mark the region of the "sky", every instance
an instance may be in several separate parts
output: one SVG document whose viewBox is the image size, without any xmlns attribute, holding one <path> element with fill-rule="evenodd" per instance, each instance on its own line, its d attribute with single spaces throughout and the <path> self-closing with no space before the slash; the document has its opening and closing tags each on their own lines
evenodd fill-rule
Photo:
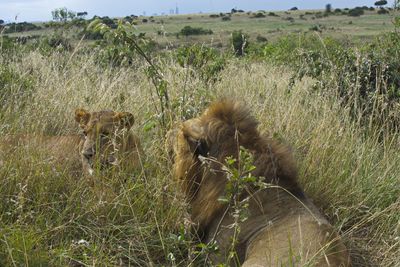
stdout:
<svg viewBox="0 0 400 267">
<path fill-rule="evenodd" d="M 246 11 L 267 10 L 286 10 L 295 6 L 301 9 L 323 9 L 327 3 L 331 3 L 333 8 L 339 8 L 361 6 L 372 6 L 375 1 L 361 0 L 334 0 L 330 1 L 312 0 L 282 0 L 276 1 L 270 0 L 0 0 L 0 18 L 8 22 L 14 22 L 17 17 L 17 22 L 28 21 L 47 21 L 52 19 L 51 15 L 51 11 L 57 8 L 64 7 L 76 12 L 88 11 L 88 19 L 95 15 L 101 16 L 120 17 L 133 14 L 138 15 L 150 15 L 163 13 L 168 14 L 171 9 L 178 7 L 180 14 L 220 12 L 225 12 L 229 11 L 233 8 L 242 9 Z M 394 2 L 389 0 L 389 3 Z"/>
</svg>

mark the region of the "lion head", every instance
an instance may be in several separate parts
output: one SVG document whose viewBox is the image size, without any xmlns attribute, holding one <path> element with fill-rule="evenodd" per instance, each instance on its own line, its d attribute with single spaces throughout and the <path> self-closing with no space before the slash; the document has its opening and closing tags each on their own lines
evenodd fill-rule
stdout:
<svg viewBox="0 0 400 267">
<path fill-rule="evenodd" d="M 308 198 L 304 194 L 297 181 L 297 169 L 289 147 L 259 133 L 258 122 L 251 114 L 248 108 L 238 102 L 230 100 L 222 100 L 212 104 L 199 117 L 185 121 L 176 129 L 170 131 L 167 137 L 167 144 L 174 155 L 174 175 L 181 185 L 182 190 L 191 207 L 192 220 L 199 225 L 204 242 L 217 241 L 220 251 L 212 256 L 214 264 L 223 263 L 230 253 L 233 230 L 234 216 L 227 212 L 229 205 L 218 200 L 224 196 L 228 180 L 224 164 L 226 157 L 235 158 L 238 163 L 240 147 L 245 149 L 252 155 L 254 168 L 252 176 L 261 178 L 269 187 L 262 189 L 251 187 L 240 193 L 240 199 L 249 198 L 249 218 L 240 224 L 240 233 L 235 249 L 238 259 L 237 264 L 243 264 L 247 266 L 284 266 L 288 262 L 294 262 L 300 266 L 313 261 L 319 266 L 330 266 L 329 263 L 348 266 L 348 253 L 332 227 Z M 328 254 L 319 255 L 325 252 L 325 248 L 330 251 Z M 292 251 L 294 256 L 288 256 Z"/>
<path fill-rule="evenodd" d="M 212 104 L 200 117 L 184 121 L 177 130 L 172 130 L 167 138 L 170 148 L 174 153 L 174 175 L 181 183 L 184 192 L 192 205 L 195 220 L 205 226 L 221 208 L 221 204 L 217 200 L 224 192 L 225 185 L 227 181 L 221 170 L 222 164 L 228 156 L 238 157 L 240 146 L 245 148 L 255 155 L 257 169 L 254 174 L 258 176 L 265 176 L 269 182 L 275 182 L 283 185 L 294 192 L 299 190 L 296 180 L 297 170 L 288 147 L 260 135 L 257 129 L 258 123 L 247 108 L 239 103 L 234 101 L 225 100 Z M 207 164 L 202 164 L 203 157 L 213 158 L 215 163 Z"/>
<path fill-rule="evenodd" d="M 134 123 L 134 117 L 131 113 L 125 112 L 104 111 L 92 112 L 80 108 L 75 110 L 75 119 L 79 124 L 82 130 L 84 136 L 84 140 L 81 145 L 81 155 L 83 168 L 86 173 L 93 174 L 95 166 L 103 167 L 113 165 L 119 165 L 123 162 L 135 161 L 132 157 L 136 157 L 138 152 L 138 139 L 129 131 Z"/>
</svg>

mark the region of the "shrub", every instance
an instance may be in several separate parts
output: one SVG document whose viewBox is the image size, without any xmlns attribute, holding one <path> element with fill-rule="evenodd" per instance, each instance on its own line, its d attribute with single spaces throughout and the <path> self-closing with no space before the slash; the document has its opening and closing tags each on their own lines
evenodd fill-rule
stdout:
<svg viewBox="0 0 400 267">
<path fill-rule="evenodd" d="M 240 56 L 244 55 L 247 47 L 248 47 L 249 43 L 248 42 L 248 36 L 241 32 L 243 31 L 240 30 L 238 31 L 236 31 L 232 32 L 231 42 L 232 44 L 233 50 L 235 54 L 235 55 Z"/>
<path fill-rule="evenodd" d="M 254 18 L 262 18 L 267 17 L 263 14 L 265 13 L 259 12 L 255 14 L 251 17 Z"/>
<path fill-rule="evenodd" d="M 57 34 L 47 37 L 45 37 L 42 41 L 41 48 L 44 49 L 50 48 L 60 50 L 72 51 L 72 46 L 69 40 L 65 37 L 61 35 Z"/>
<path fill-rule="evenodd" d="M 387 14 L 390 12 L 384 8 L 380 8 L 379 10 L 378 8 L 377 14 L 382 14 L 380 15 Z"/>
<path fill-rule="evenodd" d="M 216 50 L 211 48 L 206 47 L 202 45 L 195 44 L 195 45 L 184 47 L 178 48 L 175 55 L 178 63 L 183 67 L 191 67 L 192 69 L 191 75 L 199 77 L 204 83 L 208 83 L 217 81 L 219 72 L 223 70 L 226 62 L 225 58 Z"/>
<path fill-rule="evenodd" d="M 310 26 L 309 30 L 312 31 L 322 32 L 320 25 L 315 25 L 311 27 Z"/>
<path fill-rule="evenodd" d="M 22 32 L 26 31 L 39 30 L 42 28 L 32 23 L 24 22 L 20 22 L 22 23 L 11 23 L 6 25 L 6 30 L 5 28 L 4 33 L 8 34 L 9 33 Z"/>
<path fill-rule="evenodd" d="M 268 41 L 268 39 L 266 37 L 259 35 L 258 34 L 256 38 L 257 42 L 262 42 L 263 43 Z"/>
<path fill-rule="evenodd" d="M 348 15 L 351 16 L 355 17 L 360 16 L 364 14 L 364 10 L 362 8 L 358 7 L 357 7 L 353 9 L 351 9 L 349 10 Z"/>
<path fill-rule="evenodd" d="M 220 19 L 222 19 L 222 21 L 229 21 L 232 19 L 228 16 L 224 16 Z"/>
<path fill-rule="evenodd" d="M 277 16 L 275 17 L 279 16 L 277 14 L 273 12 L 269 12 L 268 15 L 269 16 Z"/>
<path fill-rule="evenodd" d="M 221 17 L 217 14 L 212 14 L 208 17 L 212 18 L 216 18 Z"/>
<path fill-rule="evenodd" d="M 310 35 L 294 36 L 290 35 L 282 38 L 275 42 L 267 44 L 264 49 L 264 55 L 268 60 L 285 64 L 290 64 L 297 72 L 297 78 L 300 79 L 306 75 L 316 79 L 315 88 L 322 91 L 332 88 L 337 88 L 336 93 L 342 103 L 347 106 L 356 114 L 363 114 L 361 121 L 366 122 L 367 118 L 373 118 L 376 124 L 391 122 L 392 127 L 400 127 L 400 118 L 394 117 L 391 111 L 396 108 L 397 103 L 400 99 L 400 64 L 397 59 L 400 55 L 400 35 L 391 33 L 380 37 L 375 41 L 356 50 L 350 49 L 334 39 L 326 38 L 322 41 L 317 37 Z M 374 114 L 378 104 L 380 110 L 386 110 L 382 113 Z"/>
<path fill-rule="evenodd" d="M 194 35 L 200 35 L 213 34 L 212 30 L 208 29 L 204 29 L 200 27 L 197 27 L 185 26 L 181 29 L 180 34 L 181 34 L 185 36 Z"/>
</svg>

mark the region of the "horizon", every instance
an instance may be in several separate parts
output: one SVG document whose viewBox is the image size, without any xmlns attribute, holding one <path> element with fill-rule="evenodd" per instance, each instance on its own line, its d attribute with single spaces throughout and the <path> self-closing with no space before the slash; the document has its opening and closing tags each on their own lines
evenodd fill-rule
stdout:
<svg viewBox="0 0 400 267">
<path fill-rule="evenodd" d="M 59 1 L 43 0 L 3 0 L 0 4 L 0 17 L 5 23 L 20 22 L 43 22 L 52 20 L 51 11 L 57 8 L 65 7 L 70 10 L 76 12 L 88 12 L 87 18 L 91 18 L 96 15 L 99 16 L 122 17 L 134 14 L 140 16 L 172 15 L 171 12 L 175 13 L 178 8 L 178 15 L 208 13 L 228 12 L 233 8 L 248 11 L 266 10 L 267 11 L 285 11 L 295 6 L 301 10 L 313 10 L 324 9 L 327 4 L 331 4 L 333 8 L 352 8 L 356 6 L 374 6 L 375 1 L 359 0 L 354 1 L 350 4 L 344 0 L 322 2 L 318 0 L 308 0 L 282 1 L 278 3 L 272 3 L 272 0 L 261 2 L 254 0 L 210 0 L 200 2 L 188 2 L 184 0 L 148 0 L 146 3 L 134 1 L 116 0 L 111 3 L 105 0 L 87 0 L 83 1 L 75 0 L 63 0 Z M 388 7 L 393 5 L 389 0 Z"/>
</svg>

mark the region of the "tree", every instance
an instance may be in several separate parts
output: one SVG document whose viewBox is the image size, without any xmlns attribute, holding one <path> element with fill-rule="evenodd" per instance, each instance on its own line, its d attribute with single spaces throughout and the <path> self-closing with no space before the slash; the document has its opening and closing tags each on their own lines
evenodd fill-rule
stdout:
<svg viewBox="0 0 400 267">
<path fill-rule="evenodd" d="M 66 22 L 69 19 L 73 20 L 76 16 L 76 13 L 73 11 L 69 10 L 65 7 L 61 8 L 59 8 L 52 11 L 52 15 L 53 19 L 54 20 L 62 22 Z"/>
<path fill-rule="evenodd" d="M 4 20 L 0 19 L 0 25 L 4 24 Z"/>
<path fill-rule="evenodd" d="M 325 8 L 325 12 L 327 13 L 331 13 L 332 11 L 332 5 L 331 4 L 327 4 Z"/>
<path fill-rule="evenodd" d="M 380 1 L 376 1 L 374 5 L 377 6 L 383 6 L 387 4 L 388 2 L 385 0 L 378 0 Z"/>
<path fill-rule="evenodd" d="M 231 40 L 232 45 L 235 55 L 239 56 L 243 56 L 249 44 L 248 41 L 248 36 L 241 31 L 241 30 L 237 31 L 233 31 L 232 33 Z"/>
<path fill-rule="evenodd" d="M 89 14 L 85 11 L 83 12 L 77 12 L 76 15 L 78 18 L 83 18 Z"/>
</svg>

